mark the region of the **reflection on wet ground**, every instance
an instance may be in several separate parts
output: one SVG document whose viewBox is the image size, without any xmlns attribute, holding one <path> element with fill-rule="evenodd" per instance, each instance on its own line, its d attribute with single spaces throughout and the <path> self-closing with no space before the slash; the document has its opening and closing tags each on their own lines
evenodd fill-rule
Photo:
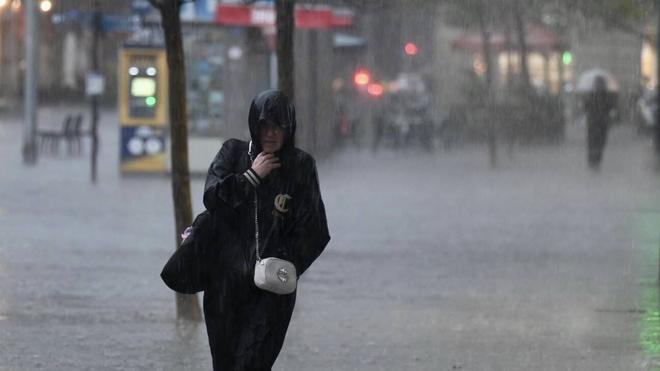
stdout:
<svg viewBox="0 0 660 371">
<path fill-rule="evenodd" d="M 415 149 L 376 152 L 348 149 L 319 162 L 319 174 L 333 239 L 325 253 L 301 280 L 296 311 L 276 370 L 415 370 L 532 370 L 631 371 L 652 369 L 659 358 L 657 270 L 660 180 L 648 167 L 648 141 L 635 137 L 632 128 L 614 128 L 599 175 L 586 171 L 582 128 L 570 128 L 564 145 L 516 148 L 510 157 L 502 155 L 498 169 L 490 170 L 486 149 L 474 146 L 429 154 Z M 166 178 L 121 178 L 117 173 L 117 128 L 112 116 L 104 116 L 98 186 L 90 186 L 88 158 L 43 157 L 35 168 L 25 168 L 20 161 L 20 124 L 0 124 L 0 233 L 0 370 L 209 370 L 210 358 L 204 325 L 176 323 L 173 294 L 159 280 L 160 269 L 173 250 L 171 187 Z M 194 209 L 200 211 L 203 179 L 195 179 L 192 184 Z"/>
<path fill-rule="evenodd" d="M 660 209 L 656 210 L 645 210 L 639 214 L 636 229 L 637 244 L 640 248 L 639 269 L 641 293 L 640 298 L 640 309 L 643 313 L 640 323 L 640 344 L 648 363 L 649 370 L 660 371 L 660 254 Z"/>
</svg>

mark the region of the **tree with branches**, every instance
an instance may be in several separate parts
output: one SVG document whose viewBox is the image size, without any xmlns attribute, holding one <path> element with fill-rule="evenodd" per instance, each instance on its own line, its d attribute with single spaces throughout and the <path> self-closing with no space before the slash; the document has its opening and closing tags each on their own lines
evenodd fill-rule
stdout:
<svg viewBox="0 0 660 371">
<path fill-rule="evenodd" d="M 448 12 L 447 16 L 452 22 L 466 26 L 476 25 L 481 35 L 482 43 L 482 53 L 484 64 L 485 89 L 484 96 L 485 112 L 493 108 L 493 78 L 494 72 L 493 53 L 490 40 L 493 27 L 493 19 L 492 15 L 495 10 L 494 2 L 486 0 L 446 0 L 450 8 L 443 9 Z M 492 123 L 486 126 L 486 134 L 490 164 L 493 169 L 497 166 L 497 152 L 496 129 Z"/>
</svg>

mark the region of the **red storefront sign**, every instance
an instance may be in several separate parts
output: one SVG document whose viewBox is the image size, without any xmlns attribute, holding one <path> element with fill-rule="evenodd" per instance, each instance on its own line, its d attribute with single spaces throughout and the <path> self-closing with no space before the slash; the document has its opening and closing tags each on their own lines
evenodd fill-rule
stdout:
<svg viewBox="0 0 660 371">
<path fill-rule="evenodd" d="M 220 24 L 227 25 L 254 27 L 271 27 L 275 26 L 276 18 L 275 9 L 271 6 L 258 5 L 254 6 L 246 5 L 237 5 L 221 4 L 217 7 L 216 16 L 216 22 Z M 325 29 L 337 27 L 344 27 L 353 25 L 353 13 L 348 10 L 334 10 L 328 7 L 313 7 L 297 6 L 295 12 L 295 21 L 296 27 L 306 29 Z"/>
</svg>

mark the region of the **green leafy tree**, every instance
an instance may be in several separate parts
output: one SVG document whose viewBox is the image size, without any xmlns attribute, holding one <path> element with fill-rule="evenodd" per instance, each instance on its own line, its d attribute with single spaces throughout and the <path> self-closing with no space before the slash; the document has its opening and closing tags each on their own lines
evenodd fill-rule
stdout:
<svg viewBox="0 0 660 371">
<path fill-rule="evenodd" d="M 654 37 L 645 31 L 644 27 L 653 17 L 657 2 L 653 0 L 553 0 L 552 3 L 563 10 L 565 14 L 573 14 L 578 13 L 589 19 L 599 20 L 603 22 L 605 26 L 618 29 L 624 32 L 639 36 L 653 42 Z"/>
</svg>

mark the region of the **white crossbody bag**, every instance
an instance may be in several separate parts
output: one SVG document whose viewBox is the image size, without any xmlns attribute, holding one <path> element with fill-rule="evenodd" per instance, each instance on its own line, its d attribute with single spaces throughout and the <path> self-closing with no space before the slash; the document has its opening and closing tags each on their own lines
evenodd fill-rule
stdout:
<svg viewBox="0 0 660 371">
<path fill-rule="evenodd" d="M 258 209 L 258 197 L 255 189 L 254 206 L 255 204 L 255 239 L 256 259 L 254 277 L 254 283 L 259 288 L 277 294 L 289 294 L 295 292 L 297 285 L 297 273 L 294 264 L 286 260 L 273 257 L 262 259 L 259 247 L 259 232 Z M 251 141 L 249 151 L 250 157 L 252 160 L 251 146 Z"/>
</svg>

